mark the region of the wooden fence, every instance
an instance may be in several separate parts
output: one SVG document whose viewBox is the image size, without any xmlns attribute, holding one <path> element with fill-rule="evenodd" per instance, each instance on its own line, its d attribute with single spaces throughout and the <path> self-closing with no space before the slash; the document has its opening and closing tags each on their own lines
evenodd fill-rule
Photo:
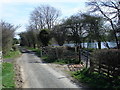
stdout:
<svg viewBox="0 0 120 90">
<path fill-rule="evenodd" d="M 101 74 L 105 75 L 111 78 L 118 78 L 119 75 L 120 77 L 120 65 L 116 66 L 117 67 L 103 63 L 96 63 L 90 62 L 90 72 L 97 72 Z"/>
<path fill-rule="evenodd" d="M 61 58 L 62 56 L 62 52 L 63 54 L 64 48 L 62 47 L 57 48 L 55 47 L 51 47 L 47 46 L 49 47 L 42 47 L 41 50 L 41 56 L 51 56 L 55 58 Z"/>
<path fill-rule="evenodd" d="M 119 59 L 120 55 L 119 51 L 117 52 L 116 50 L 115 53 L 114 52 L 113 54 L 114 50 L 112 52 L 112 50 L 108 52 L 106 51 L 101 51 L 103 52 L 96 54 L 98 53 L 94 53 L 93 57 L 91 57 L 90 64 L 90 72 L 97 72 L 106 76 L 110 78 L 116 79 L 120 79 L 120 57 Z M 109 54 L 106 54 L 107 53 Z"/>
<path fill-rule="evenodd" d="M 81 61 L 83 61 L 85 65 L 86 69 L 87 68 L 91 65 L 89 65 L 91 54 L 88 50 L 86 50 L 80 49 L 80 53 Z"/>
<path fill-rule="evenodd" d="M 96 57 L 97 56 L 94 52 L 94 55 L 89 52 L 85 50 L 82 50 L 81 48 L 80 53 L 81 51 L 80 55 L 86 58 L 82 58 L 80 59 L 84 59 L 85 64 L 86 68 L 90 68 L 90 72 L 96 72 L 104 75 L 110 78 L 114 78 L 118 79 L 118 76 L 120 80 L 120 61 L 119 56 L 120 58 L 120 53 L 114 53 L 117 54 L 116 56 L 114 54 L 110 55 L 110 53 L 113 53 L 113 52 L 117 50 L 110 50 L 113 51 L 109 53 L 110 52 L 108 52 L 109 54 L 107 55 L 109 56 L 106 56 L 106 53 L 104 53 L 105 52 L 108 50 L 104 50 L 106 51 L 103 50 L 103 53 L 102 53 L 101 51 L 102 54 L 100 55 L 102 56 Z M 108 57 L 109 58 L 105 58 L 108 59 L 110 60 L 105 60 L 104 57 Z M 115 58 L 118 60 L 113 59 L 116 57 L 117 57 L 119 58 Z M 111 56 L 114 55 L 114 57 Z M 102 60 L 100 60 L 101 57 Z M 97 60 L 94 60 L 95 59 Z"/>
<path fill-rule="evenodd" d="M 56 54 L 56 50 L 52 48 L 52 49 L 48 47 L 42 47 L 41 50 L 41 56 L 47 56 L 51 54 Z"/>
<path fill-rule="evenodd" d="M 104 60 L 102 60 L 98 59 L 106 56 L 103 52 L 103 55 L 102 53 L 100 57 L 96 58 L 96 60 L 92 60 L 94 59 L 96 55 L 94 53 L 94 56 L 89 52 L 85 50 L 80 50 L 80 55 L 84 57 L 85 57 L 84 63 L 83 65 L 79 64 L 69 64 L 68 67 L 70 71 L 77 71 L 82 69 L 83 67 L 90 68 L 90 72 L 97 72 L 101 74 L 105 75 L 111 78 L 116 78 L 120 77 L 120 60 L 116 61 L 118 62 L 113 61 L 112 60 L 110 64 L 109 62 L 111 61 Z M 42 55 L 49 55 L 47 54 L 54 56 L 54 58 L 59 58 L 63 57 L 62 54 L 64 50 L 60 52 L 59 51 L 57 48 L 49 48 L 45 47 L 47 48 L 42 48 Z M 111 60 L 111 58 L 109 59 Z"/>
</svg>

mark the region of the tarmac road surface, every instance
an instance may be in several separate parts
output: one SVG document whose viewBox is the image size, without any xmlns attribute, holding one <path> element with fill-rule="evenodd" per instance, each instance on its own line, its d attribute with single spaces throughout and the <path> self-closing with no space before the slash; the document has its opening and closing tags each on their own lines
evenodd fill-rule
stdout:
<svg viewBox="0 0 120 90">
<path fill-rule="evenodd" d="M 28 53 L 23 53 L 22 55 L 17 61 L 21 67 L 22 74 L 24 81 L 23 89 L 24 88 L 81 88 L 79 87 L 74 83 L 72 82 L 65 76 L 63 74 L 56 71 L 49 66 L 48 67 L 47 63 L 42 63 L 41 59 L 38 57 L 32 52 L 26 52 Z"/>
</svg>

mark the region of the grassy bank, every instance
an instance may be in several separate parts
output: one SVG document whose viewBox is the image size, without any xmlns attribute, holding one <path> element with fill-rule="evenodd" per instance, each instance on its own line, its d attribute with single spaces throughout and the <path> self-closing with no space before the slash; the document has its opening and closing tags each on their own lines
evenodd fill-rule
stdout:
<svg viewBox="0 0 120 90">
<path fill-rule="evenodd" d="M 15 58 L 20 55 L 20 51 L 16 50 L 18 51 L 9 51 L 8 54 L 4 55 L 3 57 L 4 59 L 8 59 Z"/>
<path fill-rule="evenodd" d="M 37 56 L 41 56 L 41 50 L 37 48 L 27 47 L 23 47 L 25 48 L 32 51 L 36 53 Z"/>
<path fill-rule="evenodd" d="M 89 73 L 89 69 L 84 69 L 81 71 L 71 72 L 71 75 L 80 82 L 87 84 L 90 88 L 105 88 L 116 89 L 116 90 L 120 89 L 120 82 L 118 81 L 113 81 L 111 82 L 106 76 L 96 73 Z"/>
<path fill-rule="evenodd" d="M 15 86 L 15 81 L 14 79 L 15 75 L 14 70 L 14 65 L 11 63 L 3 63 L 2 66 L 2 88 L 14 88 Z"/>
<path fill-rule="evenodd" d="M 2 81 L 2 88 L 14 88 L 15 86 L 15 80 L 14 79 L 15 77 L 14 64 L 11 60 L 8 64 L 8 62 L 3 62 L 2 65 L 2 75 L 1 73 Z M 7 54 L 3 56 L 3 59 L 13 59 L 17 57 L 21 54 L 19 50 L 15 51 L 11 51 L 7 53 Z"/>
<path fill-rule="evenodd" d="M 29 50 L 34 51 L 39 50 L 37 48 L 27 47 L 23 47 Z"/>
<path fill-rule="evenodd" d="M 2 63 L 0 63 L 0 90 L 2 89 Z"/>
<path fill-rule="evenodd" d="M 49 63 L 64 64 L 69 64 L 74 63 L 74 64 L 78 62 L 78 60 L 76 59 L 71 59 L 73 58 L 69 59 L 65 58 L 67 59 L 54 59 L 48 56 L 43 56 L 41 57 L 44 62 Z"/>
</svg>

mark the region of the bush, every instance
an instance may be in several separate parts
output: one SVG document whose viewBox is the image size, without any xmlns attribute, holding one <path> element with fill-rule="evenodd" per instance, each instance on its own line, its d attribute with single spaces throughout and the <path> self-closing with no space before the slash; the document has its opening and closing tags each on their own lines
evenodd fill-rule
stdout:
<svg viewBox="0 0 120 90">
<path fill-rule="evenodd" d="M 120 59 L 119 61 L 120 57 L 120 50 L 114 49 L 110 49 L 112 50 L 97 50 L 92 54 L 93 56 L 92 60 L 91 58 L 92 62 L 94 62 L 101 63 L 102 65 L 102 63 L 116 67 L 120 65 Z"/>
<path fill-rule="evenodd" d="M 50 59 L 47 61 L 51 62 L 55 62 L 53 61 L 58 62 L 56 61 L 60 62 L 63 62 L 67 64 L 72 63 L 78 63 L 78 57 L 77 53 L 71 51 L 66 49 L 65 47 L 47 47 L 43 48 L 45 50 L 43 51 L 47 53 L 46 54 L 42 53 L 45 54 L 42 56 L 46 56 Z"/>
<path fill-rule="evenodd" d="M 77 71 L 72 73 L 72 76 L 79 81 L 86 84 L 91 88 L 109 88 L 114 89 L 112 88 L 117 89 L 119 89 L 120 87 L 120 82 L 116 81 L 115 80 L 114 84 L 106 80 L 107 78 L 108 80 L 108 78 L 101 74 L 93 72 L 91 73 L 89 73 L 89 69 L 85 69 L 87 68 L 83 69 L 82 71 Z"/>
<path fill-rule="evenodd" d="M 96 50 L 95 48 L 85 48 L 83 49 L 89 51 L 87 52 L 92 52 Z"/>
<path fill-rule="evenodd" d="M 56 61 L 57 60 L 50 57 L 51 56 L 46 56 L 46 58 L 43 58 L 44 62 L 48 63 L 52 63 Z"/>
<path fill-rule="evenodd" d="M 98 70 L 95 72 L 98 72 L 106 75 L 111 78 L 112 75 L 113 80 L 116 79 L 118 79 L 120 75 L 120 50 L 115 49 L 111 49 L 109 50 L 97 50 L 91 55 L 93 55 L 91 59 L 90 66 L 90 71 L 92 72 L 96 69 Z"/>
<path fill-rule="evenodd" d="M 12 46 L 13 51 L 17 51 L 18 49 L 18 47 L 14 45 L 13 48 Z"/>
<path fill-rule="evenodd" d="M 75 47 L 72 47 L 66 46 L 67 50 L 74 51 L 75 51 Z"/>
<path fill-rule="evenodd" d="M 32 50 L 37 54 L 35 55 L 41 56 L 41 50 L 39 49 L 35 49 L 37 50 Z"/>
<path fill-rule="evenodd" d="M 3 55 L 3 58 L 10 58 L 8 59 L 12 58 L 15 58 L 19 56 L 21 54 L 20 51 L 11 51 L 9 52 L 5 55 Z"/>
<path fill-rule="evenodd" d="M 71 64 L 72 63 L 73 64 L 78 63 L 78 60 L 74 59 L 57 59 L 56 62 L 60 63 L 64 64 L 62 63 L 67 64 Z"/>
<path fill-rule="evenodd" d="M 78 63 L 79 60 L 77 59 L 79 58 L 77 54 L 77 53 L 67 50 L 65 50 L 62 54 L 62 59 L 68 60 L 66 61 L 69 63 Z"/>
</svg>

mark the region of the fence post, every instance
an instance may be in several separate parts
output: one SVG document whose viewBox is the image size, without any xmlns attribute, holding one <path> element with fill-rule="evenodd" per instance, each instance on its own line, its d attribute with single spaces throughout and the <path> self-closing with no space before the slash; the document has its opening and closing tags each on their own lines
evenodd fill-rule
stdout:
<svg viewBox="0 0 120 90">
<path fill-rule="evenodd" d="M 108 73 L 107 74 L 109 78 L 110 72 L 109 74 L 110 66 L 108 63 Z"/>
<path fill-rule="evenodd" d="M 78 63 L 82 62 L 81 61 L 81 49 L 79 47 L 78 52 L 79 58 L 79 62 Z"/>
<path fill-rule="evenodd" d="M 77 51 L 77 46 L 75 46 L 75 54 Z"/>
<path fill-rule="evenodd" d="M 93 70 L 93 67 L 92 62 L 90 57 L 90 74 Z"/>
<path fill-rule="evenodd" d="M 101 72 L 101 60 L 99 60 L 99 70 L 98 71 L 100 75 Z"/>
<path fill-rule="evenodd" d="M 86 58 L 87 56 L 86 63 L 86 69 L 88 66 L 88 55 L 89 53 L 87 49 L 87 54 Z"/>
<path fill-rule="evenodd" d="M 56 46 L 55 51 L 56 49 L 56 56 L 58 60 L 58 48 Z"/>
<path fill-rule="evenodd" d="M 42 46 L 41 48 L 41 58 L 42 56 Z"/>
</svg>

